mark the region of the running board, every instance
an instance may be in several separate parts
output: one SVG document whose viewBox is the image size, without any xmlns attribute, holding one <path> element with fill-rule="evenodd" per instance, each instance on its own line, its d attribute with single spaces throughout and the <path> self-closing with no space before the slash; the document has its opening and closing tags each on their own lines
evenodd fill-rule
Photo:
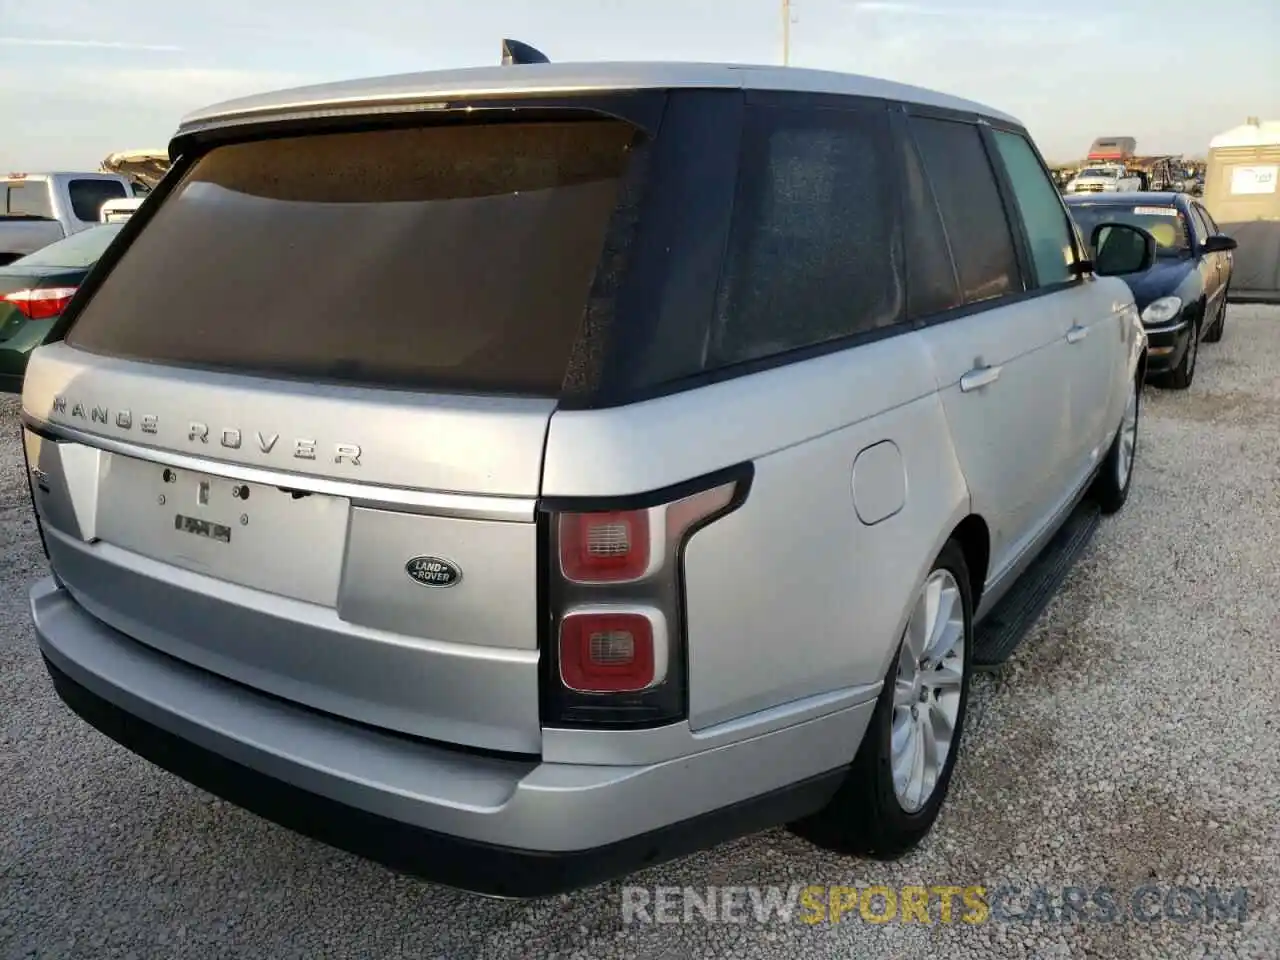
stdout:
<svg viewBox="0 0 1280 960">
<path fill-rule="evenodd" d="M 1075 509 L 1041 553 L 976 628 L 973 661 L 976 669 L 990 671 L 998 668 L 1009 659 L 1048 605 L 1075 563 L 1084 552 L 1100 522 L 1100 510 L 1092 498 L 1086 498 Z"/>
</svg>

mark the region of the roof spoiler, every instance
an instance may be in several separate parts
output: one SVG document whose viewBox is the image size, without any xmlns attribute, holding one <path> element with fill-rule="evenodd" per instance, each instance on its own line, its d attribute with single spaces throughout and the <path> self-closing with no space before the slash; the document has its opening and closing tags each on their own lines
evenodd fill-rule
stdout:
<svg viewBox="0 0 1280 960">
<path fill-rule="evenodd" d="M 504 66 L 522 64 L 551 63 L 549 59 L 545 54 L 533 47 L 520 41 L 511 39 L 502 39 L 502 58 L 501 62 Z"/>
</svg>

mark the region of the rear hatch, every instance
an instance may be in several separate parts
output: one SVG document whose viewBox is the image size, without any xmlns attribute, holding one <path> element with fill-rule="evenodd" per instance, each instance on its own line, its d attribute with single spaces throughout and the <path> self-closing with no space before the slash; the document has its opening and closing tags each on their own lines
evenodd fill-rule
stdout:
<svg viewBox="0 0 1280 960">
<path fill-rule="evenodd" d="M 100 619 L 145 644 L 247 685 L 346 718 L 413 735 L 486 749 L 533 753 L 541 749 L 538 697 L 538 539 L 535 510 L 548 419 L 591 351 L 581 334 L 639 131 L 621 120 L 591 114 L 534 120 L 319 132 L 215 145 L 159 190 L 92 274 L 69 312 L 65 339 L 42 347 L 31 359 L 23 400 L 27 447 L 53 568 L 80 603 Z"/>
</svg>

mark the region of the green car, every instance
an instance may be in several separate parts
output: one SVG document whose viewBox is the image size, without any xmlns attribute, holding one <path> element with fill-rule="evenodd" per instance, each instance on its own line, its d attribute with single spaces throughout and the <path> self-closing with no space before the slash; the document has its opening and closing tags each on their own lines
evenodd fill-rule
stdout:
<svg viewBox="0 0 1280 960">
<path fill-rule="evenodd" d="M 97 225 L 55 242 L 0 268 L 0 392 L 20 393 L 28 356 L 42 342 L 57 318 L 67 306 L 79 285 L 119 232 L 123 223 Z"/>
</svg>

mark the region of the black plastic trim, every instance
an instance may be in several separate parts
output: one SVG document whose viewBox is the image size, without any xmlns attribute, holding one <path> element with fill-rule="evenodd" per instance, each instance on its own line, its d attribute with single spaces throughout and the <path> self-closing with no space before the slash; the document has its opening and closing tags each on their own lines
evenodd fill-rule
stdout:
<svg viewBox="0 0 1280 960">
<path fill-rule="evenodd" d="M 697 817 L 593 849 L 567 852 L 550 852 L 504 847 L 430 831 L 361 810 L 282 782 L 175 735 L 125 711 L 82 686 L 46 659 L 45 664 L 59 697 L 88 724 L 141 757 L 192 784 L 250 812 L 323 843 L 429 881 L 484 895 L 519 899 L 549 896 L 590 886 L 766 828 L 798 820 L 817 811 L 829 800 L 845 777 L 844 767 Z"/>
<path fill-rule="evenodd" d="M 646 509 L 676 501 L 733 482 L 738 484 L 733 503 L 739 505 L 745 500 L 754 477 L 754 463 L 749 461 L 720 469 L 685 481 L 661 488 L 639 493 L 616 496 L 548 497 L 538 500 L 538 510 L 550 513 L 583 513 L 605 511 L 626 511 Z"/>
<path fill-rule="evenodd" d="M 54 442 L 65 442 L 65 438 L 58 435 L 48 424 L 32 415 L 23 409 L 19 416 L 21 424 L 25 429 L 42 438 Z"/>
<path fill-rule="evenodd" d="M 886 327 L 872 330 L 706 371 L 634 391 L 626 396 L 590 403 L 568 403 L 561 401 L 557 406 L 562 409 L 609 409 L 674 395 L 760 373 L 801 363 L 887 339 L 912 333 L 914 329 L 911 323 L 906 321 Z"/>
</svg>

